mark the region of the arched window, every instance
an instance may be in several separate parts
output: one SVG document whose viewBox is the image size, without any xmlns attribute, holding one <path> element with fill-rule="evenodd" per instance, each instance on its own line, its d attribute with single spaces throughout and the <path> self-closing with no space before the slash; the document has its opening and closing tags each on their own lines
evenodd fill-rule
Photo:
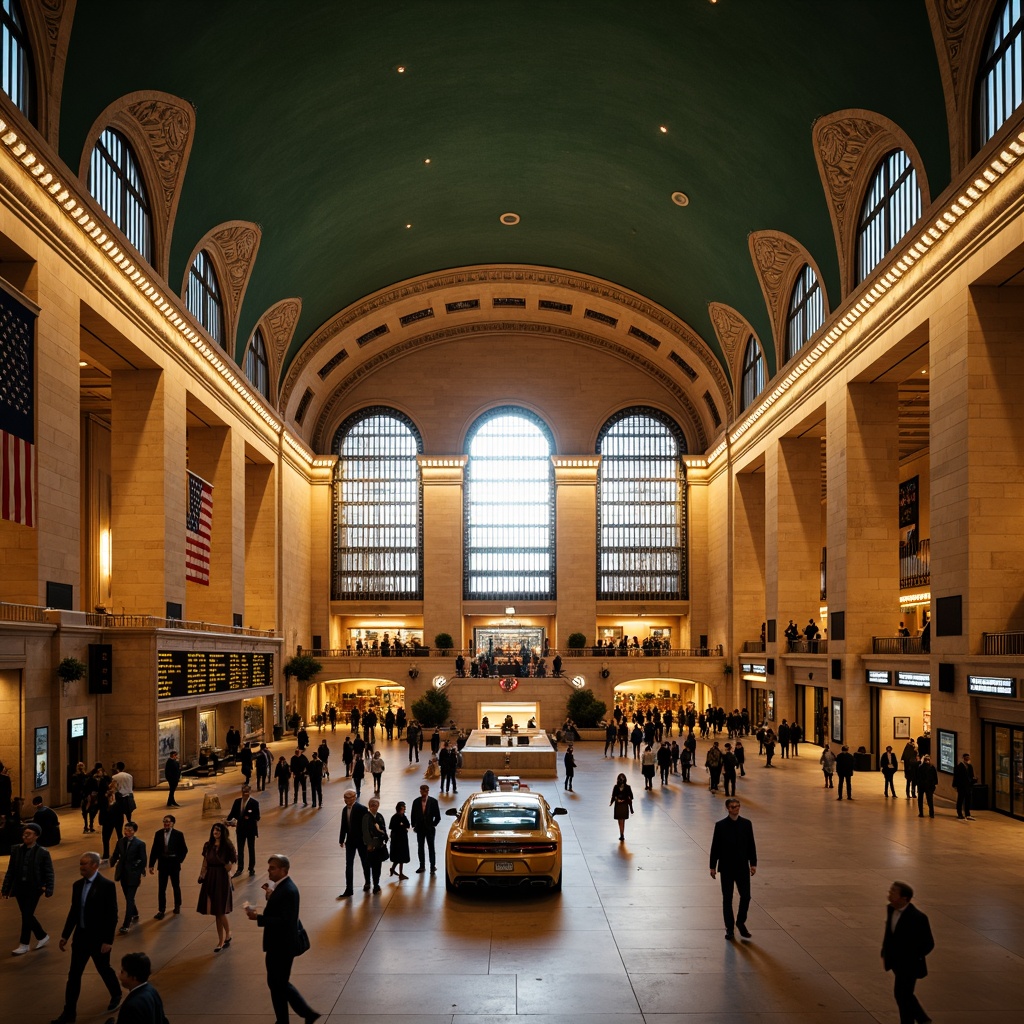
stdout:
<svg viewBox="0 0 1024 1024">
<path fill-rule="evenodd" d="M 270 400 L 270 382 L 269 361 L 267 355 L 266 346 L 261 332 L 258 328 L 253 334 L 246 352 L 245 367 L 246 376 L 258 392 L 266 399 Z"/>
<path fill-rule="evenodd" d="M 90 192 L 110 218 L 145 260 L 152 262 L 152 234 L 149 203 L 141 173 L 133 151 L 127 139 L 117 130 L 109 128 L 102 132 L 91 154 L 88 187 Z"/>
<path fill-rule="evenodd" d="M 422 452 L 422 440 L 412 421 L 397 411 L 383 406 L 361 410 L 343 423 L 336 434 L 332 450 L 340 457 L 335 469 L 334 487 L 332 600 L 381 599 L 422 600 L 422 499 L 417 455 Z"/>
<path fill-rule="evenodd" d="M 856 245 L 856 283 L 862 282 L 881 261 L 887 252 L 894 248 L 920 218 L 922 202 L 915 171 L 909 157 L 903 150 L 895 149 L 885 155 L 877 166 L 863 204 L 858 225 Z"/>
<path fill-rule="evenodd" d="M 1022 0 L 1005 0 L 995 13 L 990 26 L 977 77 L 975 101 L 975 128 L 976 144 L 979 149 L 986 144 L 1024 101 L 1024 60 Z"/>
<path fill-rule="evenodd" d="M 547 426 L 534 414 L 516 407 L 504 407 L 489 411 L 472 428 L 468 437 L 465 491 L 465 546 L 464 595 L 466 599 L 551 599 L 555 597 L 554 530 L 553 441 Z"/>
<path fill-rule="evenodd" d="M 685 474 L 682 458 L 686 451 L 685 438 L 678 426 L 662 412 L 647 408 L 630 408 L 615 415 L 601 428 L 596 451 L 602 458 L 599 475 L 597 578 L 599 599 L 684 599 L 689 595 L 687 586 Z"/>
<path fill-rule="evenodd" d="M 33 121 L 35 103 L 31 51 L 19 0 L 3 0 L 0 4 L 0 70 L 0 86 L 19 110 Z"/>
<path fill-rule="evenodd" d="M 755 338 L 751 336 L 748 341 L 744 355 L 741 382 L 741 395 L 740 410 L 744 410 L 752 404 L 764 388 L 765 382 L 764 362 L 760 348 Z"/>
<path fill-rule="evenodd" d="M 824 307 L 823 296 L 817 277 L 809 265 L 805 264 L 798 276 L 791 295 L 786 328 L 785 359 L 789 360 L 805 345 L 824 322 Z"/>
<path fill-rule="evenodd" d="M 225 340 L 223 336 L 223 309 L 217 277 L 211 260 L 205 251 L 201 250 L 197 255 L 190 270 L 186 300 L 187 308 L 213 340 L 225 348 Z"/>
</svg>

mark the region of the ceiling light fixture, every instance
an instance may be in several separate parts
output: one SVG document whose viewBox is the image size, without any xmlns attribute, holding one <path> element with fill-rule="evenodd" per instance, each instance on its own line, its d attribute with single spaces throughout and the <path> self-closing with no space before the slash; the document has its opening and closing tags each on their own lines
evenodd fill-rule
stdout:
<svg viewBox="0 0 1024 1024">
<path fill-rule="evenodd" d="M 520 218 L 518 214 L 512 212 L 508 212 L 500 215 L 499 219 L 502 224 L 506 226 L 514 226 L 520 224 Z"/>
<path fill-rule="evenodd" d="M 402 65 L 398 65 L 396 69 L 397 73 L 401 74 L 405 72 L 406 68 L 406 67 Z"/>
<path fill-rule="evenodd" d="M 426 158 L 424 161 L 424 163 L 428 165 L 431 163 L 431 159 L 430 158 Z"/>
<path fill-rule="evenodd" d="M 671 198 L 673 203 L 680 207 L 684 207 L 688 206 L 690 201 L 688 196 L 683 192 L 677 191 L 672 193 Z"/>
<path fill-rule="evenodd" d="M 668 130 L 666 126 L 662 125 L 663 126 L 660 126 L 659 130 L 662 134 L 666 134 Z"/>
</svg>

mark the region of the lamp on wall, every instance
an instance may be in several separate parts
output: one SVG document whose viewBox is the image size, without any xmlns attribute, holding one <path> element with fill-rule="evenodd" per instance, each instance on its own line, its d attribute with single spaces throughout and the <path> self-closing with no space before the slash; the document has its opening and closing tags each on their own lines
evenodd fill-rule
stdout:
<svg viewBox="0 0 1024 1024">
<path fill-rule="evenodd" d="M 408 676 L 412 679 L 417 678 L 419 673 L 418 668 L 414 662 L 408 670 Z"/>
</svg>

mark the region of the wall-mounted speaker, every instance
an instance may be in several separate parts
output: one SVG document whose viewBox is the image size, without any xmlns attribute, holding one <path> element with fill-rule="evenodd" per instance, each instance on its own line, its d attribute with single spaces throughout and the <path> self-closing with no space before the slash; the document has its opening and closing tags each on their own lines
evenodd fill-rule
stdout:
<svg viewBox="0 0 1024 1024">
<path fill-rule="evenodd" d="M 947 693 L 954 693 L 955 687 L 955 666 L 951 663 L 939 663 L 938 668 L 938 688 L 940 692 Z"/>
</svg>

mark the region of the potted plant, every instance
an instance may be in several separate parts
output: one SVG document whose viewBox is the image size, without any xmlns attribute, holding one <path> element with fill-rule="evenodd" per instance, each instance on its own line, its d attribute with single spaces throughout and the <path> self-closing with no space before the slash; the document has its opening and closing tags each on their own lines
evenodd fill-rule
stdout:
<svg viewBox="0 0 1024 1024">
<path fill-rule="evenodd" d="M 84 677 L 87 671 L 87 665 L 81 661 L 73 657 L 66 657 L 60 663 L 57 668 L 57 674 L 64 683 L 70 683 L 78 680 Z"/>
<path fill-rule="evenodd" d="M 586 645 L 586 635 L 580 632 L 572 632 L 567 638 L 567 647 L 571 650 L 582 650 Z"/>
<path fill-rule="evenodd" d="M 322 665 L 311 654 L 299 654 L 290 659 L 284 666 L 284 674 L 286 678 L 294 677 L 301 682 L 306 682 L 322 670 Z"/>
<path fill-rule="evenodd" d="M 430 728 L 443 725 L 450 720 L 451 708 L 451 702 L 445 694 L 434 689 L 428 689 L 422 698 L 413 703 L 411 709 L 413 717 L 425 728 Z"/>
<path fill-rule="evenodd" d="M 452 635 L 446 632 L 439 632 L 434 639 L 434 646 L 439 650 L 448 651 L 454 647 L 454 641 Z"/>
</svg>

